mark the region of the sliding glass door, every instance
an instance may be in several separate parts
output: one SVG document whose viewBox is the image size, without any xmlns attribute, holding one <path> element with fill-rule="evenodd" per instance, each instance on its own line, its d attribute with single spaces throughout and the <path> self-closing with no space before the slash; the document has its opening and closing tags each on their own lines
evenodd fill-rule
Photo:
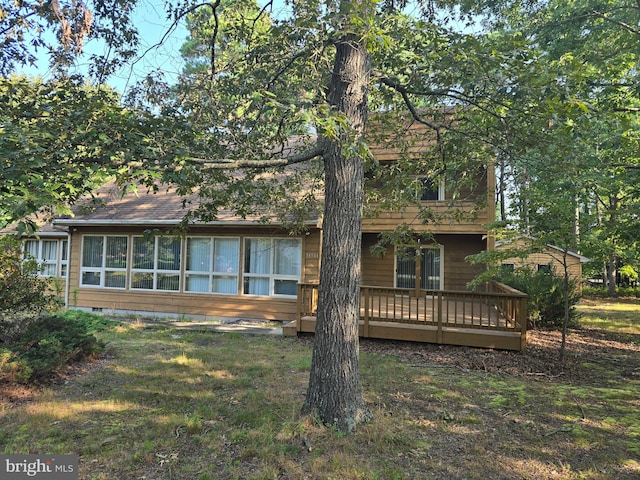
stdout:
<svg viewBox="0 0 640 480">
<path fill-rule="evenodd" d="M 418 250 L 406 251 L 408 250 L 400 251 L 396 257 L 396 288 L 416 288 L 416 275 L 420 276 L 420 289 L 437 290 L 442 289 L 442 256 L 440 247 L 423 247 Z M 419 270 L 417 267 L 417 262 L 419 258 Z"/>
</svg>

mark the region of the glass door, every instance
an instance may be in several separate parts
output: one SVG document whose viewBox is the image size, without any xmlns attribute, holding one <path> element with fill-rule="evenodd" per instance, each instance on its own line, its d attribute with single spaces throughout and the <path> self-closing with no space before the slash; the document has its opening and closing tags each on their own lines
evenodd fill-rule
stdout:
<svg viewBox="0 0 640 480">
<path fill-rule="evenodd" d="M 412 252 L 402 251 L 396 256 L 396 288 L 415 288 L 417 273 L 420 277 L 420 289 L 437 290 L 441 289 L 441 249 L 438 247 L 423 247 Z M 420 261 L 420 268 L 418 272 L 417 265 L 418 252 Z"/>
</svg>

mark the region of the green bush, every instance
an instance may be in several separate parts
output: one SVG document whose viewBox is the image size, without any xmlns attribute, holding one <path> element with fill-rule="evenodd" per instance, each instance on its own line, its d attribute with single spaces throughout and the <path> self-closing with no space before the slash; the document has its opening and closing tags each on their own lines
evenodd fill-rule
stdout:
<svg viewBox="0 0 640 480">
<path fill-rule="evenodd" d="M 609 293 L 607 288 L 603 287 L 585 286 L 583 289 L 583 296 L 602 297 L 609 297 Z M 616 287 L 616 295 L 623 297 L 636 297 L 640 298 L 640 287 Z"/>
<path fill-rule="evenodd" d="M 0 351 L 0 375 L 6 379 L 24 383 L 44 379 L 70 363 L 84 359 L 102 351 L 103 345 L 98 341 L 93 332 L 103 329 L 116 322 L 108 321 L 97 315 L 76 311 L 58 315 L 41 317 L 30 323 L 17 340 Z"/>
<path fill-rule="evenodd" d="M 512 287 L 528 295 L 528 328 L 547 329 L 560 329 L 563 324 L 565 308 L 564 299 L 564 278 L 556 274 L 553 270 L 549 271 L 539 270 L 535 272 L 528 268 L 523 268 L 513 271 L 503 270 L 496 276 L 496 280 Z M 578 316 L 575 306 L 580 298 L 574 281 L 569 283 L 569 325 L 575 325 Z"/>
<path fill-rule="evenodd" d="M 59 299 L 55 294 L 55 286 L 52 279 L 38 277 L 40 267 L 33 258 L 25 258 L 22 241 L 16 235 L 0 235 L 0 342 L 10 343 L 20 336 L 23 330 L 33 321 L 45 312 L 52 312 L 60 307 Z"/>
</svg>

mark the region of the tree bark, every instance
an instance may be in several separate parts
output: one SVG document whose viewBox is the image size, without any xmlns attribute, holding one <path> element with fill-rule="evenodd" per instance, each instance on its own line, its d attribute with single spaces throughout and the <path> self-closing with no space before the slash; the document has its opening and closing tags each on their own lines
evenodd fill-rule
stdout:
<svg viewBox="0 0 640 480">
<path fill-rule="evenodd" d="M 364 163 L 359 146 L 363 138 L 368 114 L 367 93 L 371 67 L 367 50 L 351 36 L 345 36 L 336 45 L 336 56 L 328 93 L 329 103 L 347 119 L 348 126 L 339 134 L 339 140 L 330 140 L 324 157 L 325 173 L 325 205 L 323 221 L 322 258 L 314 347 L 308 390 L 302 413 L 315 415 L 324 423 L 347 433 L 352 432 L 358 424 L 372 418 L 363 398 L 359 372 L 359 348 L 361 225 L 362 220 Z"/>
</svg>

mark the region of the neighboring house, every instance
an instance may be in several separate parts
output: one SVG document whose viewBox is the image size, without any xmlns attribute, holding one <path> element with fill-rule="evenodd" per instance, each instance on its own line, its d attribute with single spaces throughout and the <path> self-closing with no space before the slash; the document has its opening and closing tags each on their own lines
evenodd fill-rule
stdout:
<svg viewBox="0 0 640 480">
<path fill-rule="evenodd" d="M 522 255 L 515 255 L 509 258 L 501 260 L 501 265 L 506 268 L 513 269 L 527 267 L 535 271 L 543 270 L 544 271 L 552 270 L 558 275 L 564 275 L 564 264 L 565 252 L 561 248 L 548 244 L 541 247 L 534 248 L 534 238 L 524 236 L 510 241 L 498 241 L 495 245 L 496 250 L 504 250 L 523 251 Z M 566 256 L 567 271 L 571 279 L 575 281 L 579 289 L 581 289 L 582 283 L 582 264 L 592 260 L 575 252 L 567 251 Z"/>
</svg>

